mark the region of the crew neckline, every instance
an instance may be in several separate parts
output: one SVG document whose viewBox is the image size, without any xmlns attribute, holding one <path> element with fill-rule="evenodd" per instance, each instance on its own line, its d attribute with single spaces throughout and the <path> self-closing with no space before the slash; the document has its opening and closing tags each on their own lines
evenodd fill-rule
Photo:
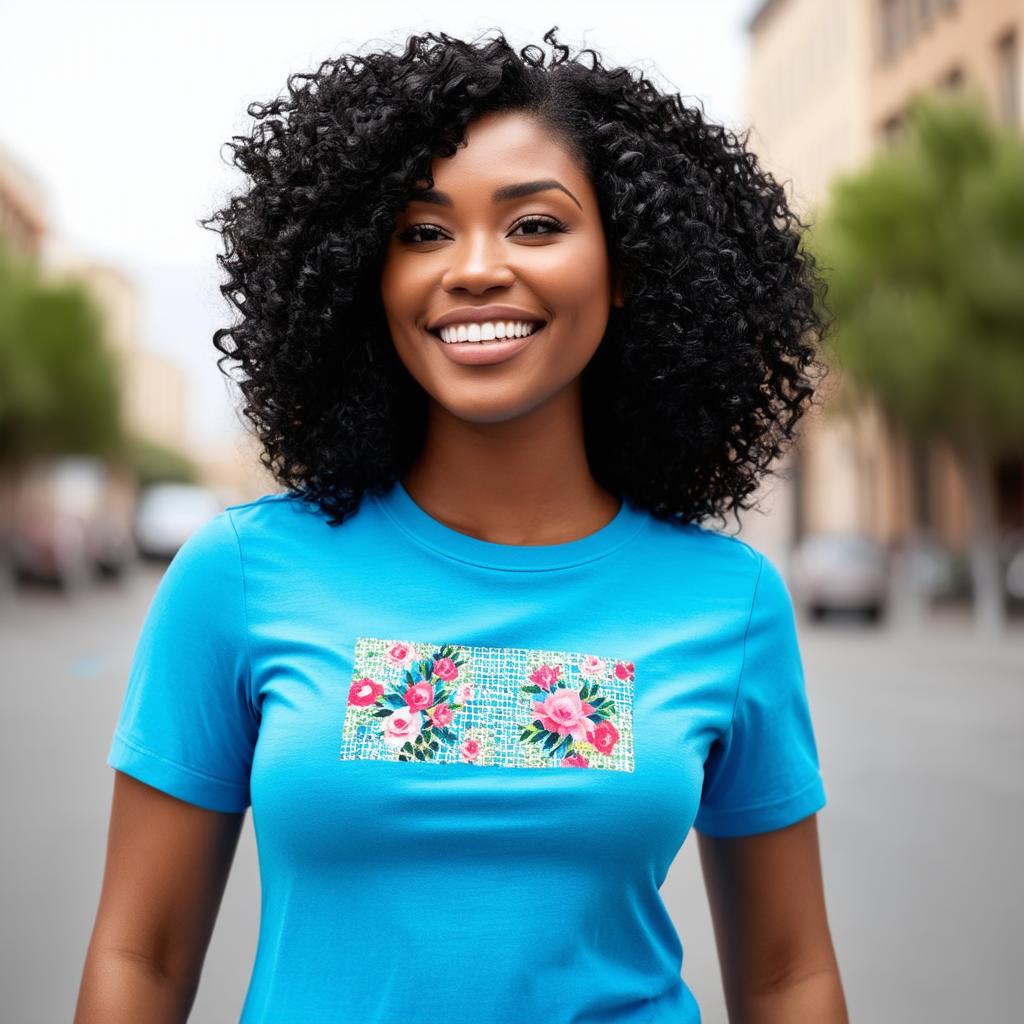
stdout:
<svg viewBox="0 0 1024 1024">
<path fill-rule="evenodd" d="M 609 522 L 595 532 L 574 540 L 550 545 L 523 545 L 489 542 L 455 530 L 429 514 L 415 502 L 400 480 L 396 479 L 391 488 L 382 494 L 370 494 L 374 501 L 414 540 L 452 559 L 488 568 L 533 571 L 566 568 L 606 556 L 634 537 L 647 520 L 645 511 L 623 496 L 619 510 Z"/>
</svg>

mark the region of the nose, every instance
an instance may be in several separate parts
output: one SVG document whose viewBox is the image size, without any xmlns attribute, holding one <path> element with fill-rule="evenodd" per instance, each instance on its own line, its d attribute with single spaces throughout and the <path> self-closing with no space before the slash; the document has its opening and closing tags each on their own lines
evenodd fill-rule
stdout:
<svg viewBox="0 0 1024 1024">
<path fill-rule="evenodd" d="M 464 289 L 473 293 L 482 292 L 492 287 L 508 287 L 514 283 L 515 275 L 507 260 L 508 253 L 501 241 L 482 231 L 475 233 L 469 233 L 449 247 L 450 262 L 442 277 L 442 285 L 447 290 Z"/>
</svg>

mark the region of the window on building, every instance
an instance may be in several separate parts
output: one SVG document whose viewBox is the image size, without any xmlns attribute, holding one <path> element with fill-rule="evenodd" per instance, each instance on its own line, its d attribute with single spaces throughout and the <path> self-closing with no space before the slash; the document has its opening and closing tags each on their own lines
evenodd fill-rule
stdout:
<svg viewBox="0 0 1024 1024">
<path fill-rule="evenodd" d="M 940 91 L 949 92 L 957 92 L 963 87 L 964 81 L 963 69 L 955 67 L 946 72 L 939 81 L 938 86 Z"/>
<path fill-rule="evenodd" d="M 956 0 L 877 0 L 879 19 L 879 51 L 882 63 L 891 61 L 913 42 L 915 38 L 928 28 L 937 16 L 954 12 L 957 6 Z"/>
<path fill-rule="evenodd" d="M 1024 457 L 1002 457 L 997 460 L 996 467 L 997 516 L 1002 529 L 1007 532 L 1024 531 Z"/>
<path fill-rule="evenodd" d="M 902 113 L 898 113 L 893 115 L 884 121 L 881 126 L 880 133 L 882 142 L 886 147 L 891 148 L 895 146 L 902 140 L 904 133 L 904 119 Z"/>
<path fill-rule="evenodd" d="M 916 0 L 913 18 L 915 34 L 928 28 L 936 12 L 934 0 Z"/>
<path fill-rule="evenodd" d="M 1021 91 L 1019 46 L 1016 32 L 1011 30 L 1000 39 L 997 45 L 997 100 L 1000 117 L 1008 124 L 1015 126 L 1021 122 Z"/>
<path fill-rule="evenodd" d="M 889 61 L 903 48 L 903 23 L 905 7 L 905 0 L 880 0 L 880 52 L 883 62 Z"/>
</svg>

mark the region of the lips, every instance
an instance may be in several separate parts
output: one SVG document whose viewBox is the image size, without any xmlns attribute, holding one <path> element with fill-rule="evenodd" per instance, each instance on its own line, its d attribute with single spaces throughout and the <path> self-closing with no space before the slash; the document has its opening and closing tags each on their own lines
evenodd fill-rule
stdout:
<svg viewBox="0 0 1024 1024">
<path fill-rule="evenodd" d="M 524 321 L 542 325 L 547 322 L 547 318 L 541 314 L 521 307 L 493 304 L 484 306 L 465 306 L 452 309 L 431 321 L 427 328 L 430 333 L 438 335 L 439 328 L 452 324 L 467 323 L 480 323 L 490 321 Z"/>
<path fill-rule="evenodd" d="M 461 342 L 450 344 L 443 342 L 438 336 L 434 336 L 435 343 L 440 347 L 446 358 L 453 363 L 465 366 L 486 366 L 504 362 L 511 359 L 535 342 L 536 337 L 546 330 L 546 325 L 525 336 L 484 342 Z"/>
</svg>

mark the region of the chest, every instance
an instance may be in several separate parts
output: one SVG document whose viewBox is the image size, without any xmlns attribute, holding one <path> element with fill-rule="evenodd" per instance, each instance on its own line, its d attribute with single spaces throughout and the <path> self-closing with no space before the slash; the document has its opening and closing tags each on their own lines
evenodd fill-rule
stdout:
<svg viewBox="0 0 1024 1024">
<path fill-rule="evenodd" d="M 399 850 L 427 864 L 433 854 L 449 865 L 463 857 L 515 857 L 542 865 L 569 854 L 665 873 L 697 815 L 707 749 L 730 719 L 740 653 L 741 621 L 708 615 L 629 614 L 625 601 L 573 605 L 566 595 L 496 601 L 424 599 L 418 586 L 386 594 L 317 602 L 296 617 L 267 614 L 254 624 L 252 640 L 253 686 L 261 717 L 251 779 L 254 822 L 261 845 L 292 864 L 343 865 L 393 858 Z"/>
</svg>

